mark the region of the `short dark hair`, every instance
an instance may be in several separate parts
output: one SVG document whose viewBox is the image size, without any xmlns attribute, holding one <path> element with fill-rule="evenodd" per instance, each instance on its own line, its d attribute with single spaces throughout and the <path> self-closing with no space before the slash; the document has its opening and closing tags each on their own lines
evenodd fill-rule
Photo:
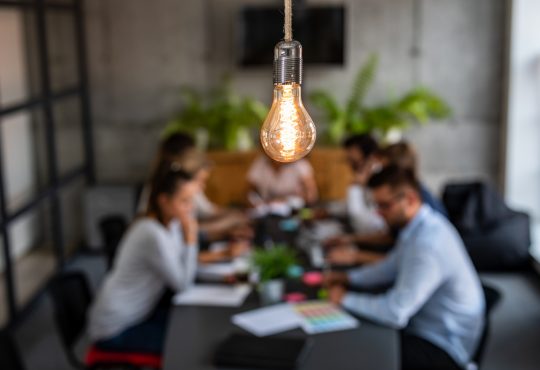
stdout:
<svg viewBox="0 0 540 370">
<path fill-rule="evenodd" d="M 391 164 L 373 175 L 369 180 L 367 186 L 371 189 L 375 189 L 387 185 L 393 190 L 403 187 L 410 187 L 420 194 L 420 185 L 414 173 L 411 169 L 401 167 L 395 164 Z"/>
<path fill-rule="evenodd" d="M 365 157 L 367 157 L 373 154 L 377 151 L 379 146 L 377 142 L 373 136 L 369 134 L 360 134 L 351 136 L 344 140 L 343 145 L 344 149 L 356 148 L 362 152 Z"/>
</svg>

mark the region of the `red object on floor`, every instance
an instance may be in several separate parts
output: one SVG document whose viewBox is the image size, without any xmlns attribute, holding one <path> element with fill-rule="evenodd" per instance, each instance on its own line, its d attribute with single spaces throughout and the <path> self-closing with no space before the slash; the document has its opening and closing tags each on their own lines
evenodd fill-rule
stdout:
<svg viewBox="0 0 540 370">
<path fill-rule="evenodd" d="M 88 351 L 86 355 L 85 362 L 87 366 L 92 366 L 102 364 L 112 365 L 115 364 L 128 364 L 141 367 L 148 367 L 156 369 L 162 369 L 162 358 L 160 355 L 144 353 L 124 352 L 116 352 L 101 350 L 93 346 Z"/>
</svg>

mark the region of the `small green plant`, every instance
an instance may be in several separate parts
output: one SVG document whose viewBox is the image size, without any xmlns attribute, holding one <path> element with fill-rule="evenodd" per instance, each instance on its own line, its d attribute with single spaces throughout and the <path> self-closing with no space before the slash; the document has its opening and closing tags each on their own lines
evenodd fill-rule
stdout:
<svg viewBox="0 0 540 370">
<path fill-rule="evenodd" d="M 358 72 L 351 93 L 344 106 L 340 106 L 335 99 L 329 92 L 321 90 L 313 92 L 310 96 L 311 101 L 324 112 L 326 123 L 326 130 L 322 140 L 329 144 L 339 144 L 347 134 L 374 133 L 384 138 L 393 129 L 404 130 L 412 124 L 417 123 L 426 124 L 432 119 L 443 119 L 451 116 L 451 110 L 444 100 L 425 87 L 414 88 L 399 99 L 392 99 L 386 103 L 371 107 L 367 107 L 364 103 L 365 98 L 374 80 L 378 64 L 378 57 L 372 54 Z"/>
<path fill-rule="evenodd" d="M 176 132 L 183 132 L 196 136 L 197 131 L 205 130 L 209 137 L 208 147 L 213 148 L 232 150 L 239 149 L 241 140 L 249 140 L 248 147 L 253 144 L 253 138 L 255 134 L 255 128 L 261 125 L 268 112 L 266 106 L 253 98 L 239 96 L 232 92 L 229 78 L 224 78 L 219 86 L 205 93 L 187 87 L 182 89 L 183 108 L 168 124 L 163 133 L 164 138 Z"/>
<path fill-rule="evenodd" d="M 252 261 L 253 266 L 257 268 L 259 272 L 259 277 L 261 282 L 266 282 L 272 280 L 286 277 L 289 269 L 297 263 L 296 255 L 293 250 L 284 245 L 277 245 L 269 249 L 258 248 L 253 252 Z"/>
</svg>

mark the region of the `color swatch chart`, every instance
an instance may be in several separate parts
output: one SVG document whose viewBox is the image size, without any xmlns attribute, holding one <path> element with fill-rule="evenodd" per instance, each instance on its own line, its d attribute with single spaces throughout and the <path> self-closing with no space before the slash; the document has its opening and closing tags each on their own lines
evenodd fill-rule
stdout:
<svg viewBox="0 0 540 370">
<path fill-rule="evenodd" d="M 302 319 L 302 327 L 305 332 L 309 334 L 313 334 L 327 332 L 350 329 L 358 327 L 359 323 L 355 318 L 332 304 L 324 301 L 306 301 L 308 302 L 298 303 L 293 305 L 295 311 Z"/>
</svg>

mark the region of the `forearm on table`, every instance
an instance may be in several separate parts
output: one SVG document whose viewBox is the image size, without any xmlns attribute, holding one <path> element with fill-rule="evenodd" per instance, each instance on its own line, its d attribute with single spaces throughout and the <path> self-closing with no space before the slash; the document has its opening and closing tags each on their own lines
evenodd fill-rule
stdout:
<svg viewBox="0 0 540 370">
<path fill-rule="evenodd" d="M 385 231 L 383 232 L 379 232 L 371 234 L 363 235 L 353 235 L 353 242 L 361 246 L 363 245 L 370 246 L 381 246 L 379 247 L 387 246 L 393 244 L 395 240 L 392 235 Z"/>
</svg>

